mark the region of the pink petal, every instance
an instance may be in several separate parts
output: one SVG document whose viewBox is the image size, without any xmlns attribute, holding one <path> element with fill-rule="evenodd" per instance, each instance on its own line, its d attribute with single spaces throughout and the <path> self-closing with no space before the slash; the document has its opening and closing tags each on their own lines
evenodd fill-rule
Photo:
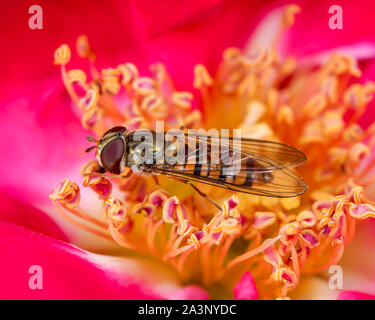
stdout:
<svg viewBox="0 0 375 320">
<path fill-rule="evenodd" d="M 169 25 L 166 27 L 173 27 L 148 44 L 147 45 L 150 61 L 160 61 L 165 63 L 167 69 L 176 83 L 178 89 L 184 90 L 191 90 L 193 82 L 193 68 L 197 63 L 202 63 L 207 67 L 209 72 L 214 73 L 221 58 L 224 50 L 230 46 L 243 47 L 249 36 L 262 16 L 262 13 L 268 9 L 266 1 L 260 2 L 243 0 L 223 1 L 214 6 L 210 6 L 215 0 L 209 1 L 200 1 L 209 9 L 203 10 L 196 15 L 192 12 L 192 19 L 189 14 L 176 19 L 182 23 L 175 25 Z M 160 23 L 159 17 L 155 15 L 153 25 Z M 142 17 L 137 16 L 139 21 L 142 25 Z M 190 12 L 189 5 L 183 9 Z M 154 2 L 147 2 L 149 6 Z"/>
<path fill-rule="evenodd" d="M 55 238 L 66 241 L 66 237 L 64 234 L 52 219 L 51 219 L 43 212 L 31 206 L 16 199 L 6 195 L 0 192 L 0 220 L 12 223 L 16 225 L 24 227 L 34 231 L 36 231 Z"/>
<path fill-rule="evenodd" d="M 8 138 L 3 141 L 3 150 L 13 150 L 0 159 L 0 174 L 2 178 L 0 186 L 1 191 L 25 202 L 31 203 L 35 206 L 44 205 L 49 202 L 48 196 L 57 182 L 68 176 L 73 180 L 78 179 L 80 166 L 90 156 L 85 154 L 84 149 L 88 144 L 85 140 L 87 133 L 81 126 L 80 122 L 74 114 L 70 101 L 58 77 L 20 88 L 18 94 L 2 102 L 1 116 L 3 123 L 0 129 L 0 135 Z"/>
<path fill-rule="evenodd" d="M 346 247 L 342 258 L 339 263 L 343 271 L 343 283 L 344 289 L 349 289 L 342 292 L 353 292 L 375 294 L 375 253 L 373 249 L 374 241 L 375 219 L 370 218 L 364 222 L 358 221 L 356 228 L 356 234 L 352 242 Z M 345 293 L 343 293 L 345 298 Z"/>
<path fill-rule="evenodd" d="M 2 262 L 0 266 L 0 272 L 5 275 L 0 290 L 0 299 L 159 299 L 163 297 L 150 285 L 133 278 L 131 274 L 127 274 L 125 269 L 120 269 L 113 259 L 80 250 L 73 246 L 37 233 L 0 221 L 0 250 L 2 257 Z M 39 265 L 42 269 L 43 289 L 29 289 L 29 280 L 34 273 L 29 274 L 30 266 Z"/>
<path fill-rule="evenodd" d="M 367 27 L 372 25 L 373 21 L 373 13 L 375 10 L 375 3 L 372 1 L 361 1 L 361 6 L 355 1 L 346 0 L 338 3 L 342 8 L 343 12 L 343 30 L 331 30 L 328 25 L 329 18 L 333 15 L 328 13 L 329 8 L 332 4 L 322 1 L 300 1 L 302 12 L 296 16 L 295 24 L 290 31 L 286 44 L 287 51 L 292 52 L 297 56 L 303 56 L 313 53 L 342 46 L 365 41 L 374 42 L 375 36 L 371 28 Z"/>
<path fill-rule="evenodd" d="M 356 291 L 353 291 L 345 290 L 340 292 L 337 298 L 339 300 L 375 300 L 375 295 L 373 295 Z"/>
<path fill-rule="evenodd" d="M 43 3 L 44 19 L 44 29 L 35 31 L 25 27 L 25 13 L 27 8 L 21 12 L 16 6 L 3 5 L 7 13 L 2 19 L 2 24 L 8 26 L 0 31 L 0 35 L 8 49 L 0 51 L 0 60 L 5 62 L 2 67 L 2 71 L 9 76 L 0 79 L 0 87 L 8 87 L 33 82 L 58 73 L 52 62 L 53 51 L 62 43 L 67 43 L 74 49 L 76 38 L 82 34 L 88 35 L 90 42 L 96 53 L 99 67 L 115 66 L 128 61 L 135 63 L 142 73 L 148 70 L 149 64 L 159 61 L 165 63 L 178 85 L 185 89 L 192 88 L 193 66 L 198 63 L 203 63 L 209 66 L 211 72 L 218 62 L 224 49 L 230 46 L 242 46 L 262 15 L 258 13 L 266 10 L 263 3 L 244 0 L 222 1 L 224 0 L 194 1 L 195 6 L 182 1 L 141 1 L 107 1 L 104 7 L 99 3 L 85 0 L 79 2 L 70 0 L 63 3 L 53 2 Z M 79 66 L 85 64 L 72 53 L 72 64 Z M 153 41 L 149 41 L 150 36 L 154 37 Z"/>
<path fill-rule="evenodd" d="M 234 298 L 237 300 L 258 300 L 259 298 L 258 293 L 255 282 L 252 276 L 249 272 L 245 272 L 239 282 L 237 282 L 234 288 Z"/>
<path fill-rule="evenodd" d="M 138 42 L 140 32 L 135 26 L 134 20 L 127 1 L 108 1 L 105 6 L 95 2 L 84 0 L 79 2 L 70 0 L 63 3 L 53 2 L 48 2 L 41 4 L 44 15 L 44 30 L 32 30 L 27 27 L 28 9 L 30 5 L 24 4 L 22 10 L 13 5 L 3 4 L 7 14 L 2 16 L 2 22 L 9 28 L 2 28 L 0 32 L 1 39 L 7 44 L 7 50 L 0 51 L 0 59 L 5 62 L 2 70 L 7 73 L 9 77 L 0 79 L 0 86 L 19 85 L 36 81 L 59 73 L 53 63 L 52 55 L 55 49 L 63 43 L 67 43 L 74 48 L 76 39 L 80 34 L 87 34 L 92 45 L 97 54 L 100 63 L 105 65 L 122 63 L 124 59 L 132 60 L 137 57 L 144 58 L 143 51 Z M 77 61 L 77 56 L 73 54 L 73 63 Z M 118 40 L 115 47 L 113 43 L 114 39 Z M 25 50 L 33 46 L 33 50 Z"/>
<path fill-rule="evenodd" d="M 194 285 L 190 285 L 185 287 L 184 287 L 174 292 L 170 298 L 172 300 L 209 300 L 210 298 L 208 294 L 205 290 L 198 286 Z"/>
<path fill-rule="evenodd" d="M 211 0 L 205 1 L 193 0 L 187 6 L 185 1 L 176 0 L 165 0 L 156 2 L 140 0 L 131 0 L 131 7 L 141 26 L 144 30 L 146 37 L 151 39 L 168 31 L 169 29 L 183 25 L 195 18 L 195 16 L 203 11 L 211 8 L 216 5 L 224 1 L 222 0 Z"/>
</svg>

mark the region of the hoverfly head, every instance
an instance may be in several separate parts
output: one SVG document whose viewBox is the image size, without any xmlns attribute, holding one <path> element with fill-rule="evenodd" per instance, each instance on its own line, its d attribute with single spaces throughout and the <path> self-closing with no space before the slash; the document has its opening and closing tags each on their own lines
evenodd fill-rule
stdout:
<svg viewBox="0 0 375 320">
<path fill-rule="evenodd" d="M 99 142 L 98 148 L 98 152 L 97 157 L 100 164 L 106 171 L 115 174 L 120 174 L 122 170 L 121 171 L 123 161 L 121 161 L 125 158 L 126 148 L 126 143 L 125 138 L 126 132 L 126 128 L 121 126 L 117 126 L 112 128 L 105 133 Z"/>
</svg>

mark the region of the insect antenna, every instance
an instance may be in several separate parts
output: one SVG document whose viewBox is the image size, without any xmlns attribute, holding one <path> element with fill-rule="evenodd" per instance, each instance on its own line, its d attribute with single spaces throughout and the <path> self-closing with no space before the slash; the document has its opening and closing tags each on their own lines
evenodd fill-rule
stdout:
<svg viewBox="0 0 375 320">
<path fill-rule="evenodd" d="M 90 136 L 89 135 L 86 139 L 87 141 L 92 142 L 97 142 L 97 141 L 94 137 Z"/>
<path fill-rule="evenodd" d="M 95 145 L 93 146 L 92 146 L 86 149 L 85 152 L 87 153 L 91 151 L 92 150 L 98 146 Z"/>
</svg>

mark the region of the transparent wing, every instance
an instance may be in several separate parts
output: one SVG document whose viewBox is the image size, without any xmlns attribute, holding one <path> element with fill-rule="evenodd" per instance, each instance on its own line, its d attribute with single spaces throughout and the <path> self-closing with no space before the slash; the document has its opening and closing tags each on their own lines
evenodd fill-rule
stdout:
<svg viewBox="0 0 375 320">
<path fill-rule="evenodd" d="M 210 156 L 217 161 L 217 157 L 221 157 L 226 154 L 220 148 L 221 145 L 225 145 L 229 146 L 229 151 L 233 153 L 237 152 L 241 154 L 241 161 L 251 158 L 257 161 L 262 166 L 264 171 L 271 171 L 283 168 L 292 168 L 303 164 L 306 160 L 306 156 L 302 152 L 291 146 L 276 142 L 244 138 L 201 135 L 190 135 L 186 137 L 186 142 L 190 149 L 190 156 L 193 157 L 196 153 L 200 158 Z M 202 151 L 199 142 L 202 141 L 206 142 L 207 150 Z M 196 147 L 194 151 L 194 146 Z"/>
<path fill-rule="evenodd" d="M 291 197 L 301 194 L 307 190 L 307 186 L 303 179 L 292 169 L 306 161 L 305 155 L 297 149 L 281 143 L 244 138 L 218 136 L 194 135 L 185 135 L 184 141 L 185 155 L 183 163 L 171 164 L 158 164 L 154 162 L 149 168 L 153 172 L 180 179 L 199 182 L 235 191 L 263 196 L 276 197 Z M 165 149 L 170 148 L 165 145 Z"/>
<path fill-rule="evenodd" d="M 281 143 L 242 138 L 216 136 L 216 137 L 203 136 L 204 143 L 202 145 L 202 135 L 190 136 L 186 137 L 186 156 L 185 163 L 172 166 L 168 165 L 155 165 L 154 172 L 187 180 L 199 182 L 235 191 L 263 196 L 276 197 L 292 197 L 303 193 L 307 190 L 307 186 L 303 179 L 292 169 L 306 161 L 305 155 L 297 149 Z M 232 161 L 228 161 L 229 157 L 233 157 Z M 226 144 L 227 148 L 219 147 Z"/>
<path fill-rule="evenodd" d="M 182 169 L 177 166 L 173 167 L 158 165 L 153 169 L 153 172 L 163 174 L 167 176 L 176 177 L 185 180 L 194 181 L 235 191 L 257 195 L 272 197 L 292 197 L 303 193 L 307 190 L 307 186 L 303 179 L 300 177 L 293 171 L 287 168 L 272 172 L 272 182 L 264 182 L 263 180 L 255 178 L 250 183 L 246 183 L 246 175 L 242 174 L 247 170 L 241 170 L 240 177 L 233 178 L 233 181 L 222 181 L 221 176 L 221 169 L 213 171 L 210 176 L 202 176 L 194 174 L 194 169 L 190 168 Z M 237 183 L 238 179 L 243 183 Z"/>
</svg>

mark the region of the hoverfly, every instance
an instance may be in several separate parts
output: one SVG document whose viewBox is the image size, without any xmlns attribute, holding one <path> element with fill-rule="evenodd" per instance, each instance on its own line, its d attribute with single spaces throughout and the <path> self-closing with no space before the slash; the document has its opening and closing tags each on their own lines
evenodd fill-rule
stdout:
<svg viewBox="0 0 375 320">
<path fill-rule="evenodd" d="M 137 149 L 141 142 L 135 138 L 136 133 L 142 133 L 143 128 L 132 132 L 127 131 L 125 127 L 117 126 L 107 131 L 99 141 L 89 136 L 88 141 L 96 142 L 96 146 L 89 147 L 86 151 L 97 148 L 96 156 L 103 172 L 107 172 L 120 177 L 126 167 L 140 174 L 152 175 L 158 185 L 157 175 L 161 174 L 189 184 L 197 191 L 220 209 L 218 205 L 197 188 L 192 182 L 198 182 L 234 191 L 255 195 L 280 198 L 297 196 L 307 191 L 307 184 L 291 168 L 301 165 L 306 160 L 306 156 L 300 151 L 290 146 L 275 142 L 243 138 L 202 135 L 198 134 L 185 136 L 176 148 L 176 141 L 164 140 L 161 147 L 155 143 L 157 132 L 146 130 L 152 135 L 152 140 L 146 147 L 145 151 L 152 155 L 145 161 L 140 161 L 140 155 Z M 183 162 L 173 164 L 156 161 L 160 155 L 174 155 L 183 149 L 184 151 Z M 220 149 L 218 141 L 222 141 L 223 138 L 229 146 L 226 155 Z M 200 147 L 198 140 L 206 141 L 206 150 L 202 154 Z M 237 155 L 232 162 L 224 161 L 229 159 L 230 154 L 234 159 L 233 154 Z M 206 161 L 200 161 L 204 155 Z"/>
</svg>

